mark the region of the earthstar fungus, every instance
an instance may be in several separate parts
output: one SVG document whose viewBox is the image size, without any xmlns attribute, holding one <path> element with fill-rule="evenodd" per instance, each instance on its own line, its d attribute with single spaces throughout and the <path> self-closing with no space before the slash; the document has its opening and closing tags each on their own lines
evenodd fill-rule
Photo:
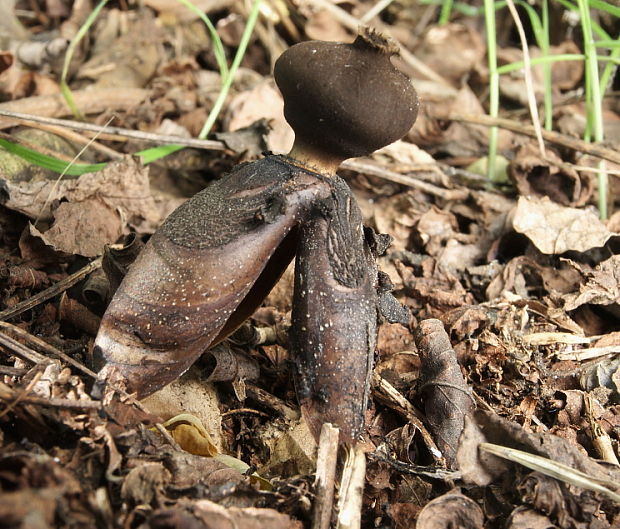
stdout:
<svg viewBox="0 0 620 529">
<path fill-rule="evenodd" d="M 374 354 L 379 313 L 391 321 L 407 322 L 407 313 L 391 295 L 389 278 L 377 270 L 375 258 L 386 249 L 390 239 L 364 227 L 359 208 L 347 184 L 334 173 L 344 158 L 367 155 L 405 135 L 417 117 L 417 97 L 408 79 L 391 64 L 390 58 L 398 49 L 378 32 L 365 28 L 352 44 L 308 41 L 291 47 L 276 61 L 275 78 L 285 100 L 285 116 L 297 135 L 289 156 L 270 155 L 253 163 L 243 164 L 177 208 L 153 235 L 121 283 L 104 315 L 94 348 L 104 366 L 99 374 L 98 387 L 111 380 L 119 381 L 142 399 L 177 378 L 209 347 L 224 339 L 255 311 L 296 254 L 291 340 L 297 393 L 307 422 L 317 436 L 323 422 L 332 422 L 340 428 L 342 441 L 355 442 L 362 432 Z"/>
</svg>

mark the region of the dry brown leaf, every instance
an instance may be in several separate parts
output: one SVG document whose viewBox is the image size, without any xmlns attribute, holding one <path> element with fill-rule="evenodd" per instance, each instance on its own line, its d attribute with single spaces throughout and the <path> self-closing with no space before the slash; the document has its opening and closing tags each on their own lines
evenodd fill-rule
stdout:
<svg viewBox="0 0 620 529">
<path fill-rule="evenodd" d="M 123 223 L 116 212 L 100 201 L 93 199 L 88 199 L 78 203 L 62 203 L 54 212 L 55 221 L 51 228 L 43 233 L 30 224 L 30 234 L 41 239 L 43 243 L 51 247 L 56 251 L 71 255 L 79 255 L 87 257 L 94 257 L 102 254 L 105 245 L 115 243 L 122 234 Z"/>
<path fill-rule="evenodd" d="M 121 490 L 121 497 L 133 505 L 146 504 L 150 504 L 158 500 L 164 496 L 164 489 L 171 479 L 171 475 L 161 462 L 147 462 L 137 467 L 132 469 L 125 478 Z"/>
<path fill-rule="evenodd" d="M 175 416 L 183 414 L 190 414 L 198 418 L 208 433 L 209 437 L 220 453 L 222 448 L 221 415 L 219 407 L 220 401 L 213 384 L 205 382 L 198 368 L 192 367 L 185 375 L 143 400 L 144 407 L 151 413 L 160 417 L 164 420 L 168 420 Z"/>
<path fill-rule="evenodd" d="M 276 426 L 272 428 L 262 436 L 269 447 L 270 458 L 266 464 L 258 470 L 259 474 L 264 476 L 277 475 L 311 474 L 315 470 L 317 444 L 305 421 L 302 417 L 298 422 L 284 431 Z"/>
<path fill-rule="evenodd" d="M 529 141 L 517 150 L 508 170 L 510 176 L 514 182 L 520 195 L 538 197 L 546 196 L 555 202 L 567 206 L 583 206 L 590 198 L 594 190 L 594 174 L 587 172 L 580 173 L 569 167 L 562 166 L 562 161 L 555 151 L 548 148 L 546 152 L 546 159 L 542 158 L 537 145 Z"/>
<path fill-rule="evenodd" d="M 467 483 L 474 483 L 480 486 L 485 486 L 499 479 L 512 468 L 514 464 L 478 449 L 479 444 L 485 442 L 529 452 L 536 455 L 547 458 L 585 473 L 593 478 L 605 481 L 618 483 L 620 479 L 620 469 L 614 466 L 601 464 L 584 454 L 584 450 L 564 439 L 549 433 L 529 433 L 518 424 L 503 418 L 493 413 L 478 410 L 465 419 L 465 425 L 457 453 L 457 458 L 463 479 Z M 570 486 L 569 490 L 574 490 L 578 496 L 581 490 Z"/>
<path fill-rule="evenodd" d="M 520 196 L 512 221 L 514 229 L 519 233 L 525 234 L 540 252 L 550 255 L 557 255 L 570 251 L 585 252 L 594 248 L 602 247 L 613 235 L 591 210 L 564 207 L 554 203 L 546 197 L 539 199 L 531 199 Z"/>
<path fill-rule="evenodd" d="M 565 302 L 564 309 L 568 311 L 576 309 L 584 304 L 605 305 L 620 304 L 620 256 L 615 255 L 601 263 L 596 269 L 592 270 L 585 265 L 574 264 L 581 272 L 584 280 L 579 286 L 579 292 L 566 294 L 563 298 Z"/>
<path fill-rule="evenodd" d="M 40 237 L 60 251 L 88 256 L 101 255 L 104 244 L 113 244 L 130 226 L 141 232 L 152 232 L 161 223 L 161 215 L 150 192 L 148 176 L 148 170 L 131 157 L 120 161 L 111 163 L 100 172 L 85 174 L 76 179 L 61 180 L 56 186 L 56 181 L 16 182 L 7 182 L 9 198 L 5 205 L 32 218 L 56 219 L 58 223 Z M 51 211 L 50 204 L 54 201 L 62 201 L 56 211 Z"/>
<path fill-rule="evenodd" d="M 548 517 L 532 509 L 525 507 L 519 507 L 512 512 L 507 522 L 506 529 L 558 529 L 556 525 L 551 522 Z"/>
<path fill-rule="evenodd" d="M 177 0 L 143 0 L 143 5 L 161 13 L 170 14 L 174 15 L 180 22 L 187 22 L 198 19 L 198 16 L 194 10 L 189 9 L 182 3 Z M 234 0 L 192 0 L 192 3 L 196 8 L 205 13 L 222 10 L 231 5 Z"/>
<path fill-rule="evenodd" d="M 218 449 L 211 437 L 198 418 L 186 413 L 184 413 L 167 420 L 164 424 L 174 439 L 183 450 L 194 455 L 212 457 L 218 454 Z"/>
</svg>

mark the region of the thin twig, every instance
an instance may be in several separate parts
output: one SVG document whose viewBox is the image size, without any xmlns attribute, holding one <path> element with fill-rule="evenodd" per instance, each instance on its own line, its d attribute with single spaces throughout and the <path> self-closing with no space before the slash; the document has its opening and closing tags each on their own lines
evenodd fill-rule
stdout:
<svg viewBox="0 0 620 529">
<path fill-rule="evenodd" d="M 461 472 L 448 470 L 441 468 L 435 468 L 424 466 L 410 464 L 394 459 L 387 457 L 376 451 L 367 455 L 369 458 L 375 460 L 383 462 L 391 466 L 400 472 L 406 474 L 418 475 L 445 481 L 449 481 L 461 479 Z"/>
<path fill-rule="evenodd" d="M 298 420 L 300 416 L 300 412 L 288 406 L 285 402 L 255 385 L 246 383 L 246 389 L 247 393 L 251 398 L 275 411 L 287 419 L 292 420 Z"/>
<path fill-rule="evenodd" d="M 33 350 L 27 346 L 17 341 L 13 338 L 3 333 L 0 333 L 0 343 L 8 352 L 24 361 L 29 362 L 35 365 L 47 363 L 51 362 L 48 358 Z"/>
<path fill-rule="evenodd" d="M 155 423 L 155 427 L 159 432 L 166 440 L 170 444 L 174 450 L 182 452 L 183 450 L 170 433 L 161 423 Z"/>
<path fill-rule="evenodd" d="M 36 336 L 31 334 L 26 330 L 6 322 L 0 321 L 0 328 L 13 333 L 30 342 L 35 347 L 62 360 L 89 376 L 96 378 L 97 374 L 70 356 Z M 3 336 L 0 332 L 0 337 Z"/>
<path fill-rule="evenodd" d="M 410 176 L 405 175 L 389 170 L 377 165 L 354 159 L 344 161 L 341 165 L 341 168 L 378 177 L 390 181 L 410 187 L 418 189 L 426 193 L 440 197 L 447 201 L 463 201 L 469 197 L 469 191 L 465 189 L 447 189 L 441 188 L 430 183 L 421 181 Z M 438 166 L 430 164 L 425 164 L 419 168 L 424 171 L 442 172 Z"/>
<path fill-rule="evenodd" d="M 607 160 L 615 163 L 620 164 L 620 153 L 615 150 L 607 148 L 599 144 L 589 144 L 581 140 L 553 131 L 542 130 L 542 134 L 544 139 L 549 142 Z M 495 126 L 534 138 L 536 137 L 536 133 L 533 127 L 519 122 L 503 118 L 493 118 L 489 116 L 480 114 L 451 114 L 448 119 L 454 121 L 471 123 L 491 127 Z"/>
<path fill-rule="evenodd" d="M 104 408 L 100 401 L 93 401 L 85 400 L 83 401 L 59 398 L 48 398 L 40 397 L 26 396 L 19 399 L 18 404 L 26 404 L 67 409 L 86 410 L 100 410 Z M 0 400 L 6 400 L 4 396 L 0 394 Z"/>
<path fill-rule="evenodd" d="M 87 131 L 101 134 L 102 138 L 112 135 L 160 144 L 174 144 L 197 148 L 221 151 L 228 149 L 224 142 L 215 140 L 204 140 L 168 135 L 145 132 L 111 126 L 103 126 L 71 120 L 63 119 L 50 118 L 5 110 L 0 110 L 0 116 L 14 119 L 23 123 L 34 122 L 64 127 L 76 130 Z"/>
<path fill-rule="evenodd" d="M 385 401 L 398 412 L 402 413 L 409 422 L 419 430 L 422 437 L 433 458 L 439 462 L 443 462 L 443 455 L 437 446 L 429 432 L 423 423 L 421 414 L 400 392 L 385 379 L 374 371 L 372 379 L 373 388 L 375 395 Z"/>
<path fill-rule="evenodd" d="M 65 291 L 80 281 L 95 270 L 101 266 L 102 259 L 98 258 L 93 261 L 78 271 L 55 284 L 43 291 L 33 296 L 14 306 L 0 312 L 0 322 L 12 318 Z"/>
<path fill-rule="evenodd" d="M 4 417 L 5 415 L 9 413 L 17 406 L 27 398 L 28 398 L 28 394 L 37 383 L 38 383 L 42 376 L 44 372 L 40 371 L 35 374 L 35 375 L 30 381 L 27 386 L 19 391 L 12 390 L 12 393 L 15 397 L 10 399 L 4 399 L 11 401 L 4 410 L 0 413 L 0 418 Z"/>
</svg>

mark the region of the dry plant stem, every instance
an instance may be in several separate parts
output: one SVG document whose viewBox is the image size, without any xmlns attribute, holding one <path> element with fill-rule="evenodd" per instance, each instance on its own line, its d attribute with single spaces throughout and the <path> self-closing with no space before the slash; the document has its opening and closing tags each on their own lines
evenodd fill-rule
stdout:
<svg viewBox="0 0 620 529">
<path fill-rule="evenodd" d="M 348 448 L 344 466 L 338 505 L 338 516 L 336 526 L 337 529 L 358 529 L 361 525 L 361 516 L 366 469 L 366 456 L 363 450 L 358 446 Z"/>
<path fill-rule="evenodd" d="M 432 437 L 422 422 L 421 416 L 417 409 L 395 388 L 390 383 L 375 372 L 373 372 L 372 384 L 374 392 L 383 400 L 387 401 L 387 405 L 391 407 L 401 414 L 420 431 L 423 440 L 437 464 L 443 462 L 443 456 Z"/>
<path fill-rule="evenodd" d="M 603 494 L 620 504 L 620 494 L 610 489 L 612 488 L 617 490 L 620 485 L 614 482 L 595 478 L 585 473 L 553 460 L 527 452 L 499 445 L 488 443 L 479 443 L 479 449 L 499 457 L 522 465 L 530 469 L 571 485 Z"/>
<path fill-rule="evenodd" d="M 25 375 L 30 370 L 21 368 L 16 368 L 8 366 L 0 365 L 0 375 L 4 375 L 12 377 L 20 377 Z"/>
<path fill-rule="evenodd" d="M 11 118 L 21 124 L 29 124 L 35 122 L 83 131 L 99 133 L 101 138 L 106 139 L 119 140 L 124 140 L 128 138 L 160 144 L 177 144 L 192 147 L 211 150 L 223 151 L 227 149 L 224 142 L 213 140 L 203 140 L 151 133 L 111 126 L 104 126 L 70 120 L 45 117 L 19 112 L 14 112 L 2 109 L 0 104 L 0 116 Z M 1 129 L 4 124 L 0 124 Z"/>
<path fill-rule="evenodd" d="M 9 413 L 26 398 L 28 394 L 32 389 L 39 381 L 43 373 L 40 371 L 35 374 L 35 375 L 27 385 L 27 386 L 19 391 L 14 391 L 15 398 L 9 403 L 5 409 L 0 412 L 0 418 L 4 417 L 5 415 Z"/>
<path fill-rule="evenodd" d="M 548 142 L 598 157 L 615 163 L 620 164 L 620 154 L 617 150 L 610 149 L 598 144 L 589 144 L 581 140 L 574 138 L 552 131 L 543 130 L 542 133 L 544 139 Z M 495 126 L 534 138 L 536 137 L 536 133 L 534 129 L 531 125 L 526 125 L 512 120 L 501 118 L 494 118 L 484 115 L 462 114 L 450 114 L 449 119 L 453 121 L 464 122 L 476 124 L 491 127 Z"/>
<path fill-rule="evenodd" d="M 155 427 L 158 431 L 166 440 L 173 448 L 173 449 L 177 451 L 182 452 L 183 450 L 169 432 L 161 423 L 156 423 Z"/>
<path fill-rule="evenodd" d="M 105 111 L 116 110 L 126 110 L 138 105 L 150 94 L 150 90 L 125 88 L 106 88 L 108 89 L 84 90 L 73 92 L 75 102 L 84 114 L 99 114 Z M 0 103 L 0 111 L 9 111 L 33 114 L 49 117 L 59 117 L 72 115 L 70 110 L 61 94 L 56 94 L 45 96 L 36 96 L 9 102 Z M 0 129 L 4 129 L 16 125 L 13 120 L 1 120 Z"/>
<path fill-rule="evenodd" d="M 64 127 L 50 125 L 38 124 L 29 121 L 29 126 L 64 138 L 74 143 L 82 146 L 86 145 L 93 150 L 97 151 L 103 155 L 113 159 L 121 159 L 122 155 L 118 152 L 108 147 L 72 131 L 68 130 Z"/>
<path fill-rule="evenodd" d="M 262 389 L 252 384 L 246 383 L 246 389 L 248 396 L 267 407 L 275 411 L 287 419 L 293 421 L 295 421 L 299 419 L 301 415 L 299 411 L 288 406 L 285 402 Z"/>
<path fill-rule="evenodd" d="M 521 43 L 523 55 L 524 69 L 524 74 L 526 86 L 528 104 L 534 129 L 540 152 L 542 157 L 546 157 L 546 151 L 541 131 L 542 131 L 533 83 L 532 72 L 529 50 L 525 33 L 522 23 L 515 6 L 513 0 L 507 0 L 507 5 L 515 23 Z"/>
<path fill-rule="evenodd" d="M 469 197 L 470 193 L 467 189 L 460 190 L 444 189 L 427 182 L 416 179 L 410 176 L 401 174 L 381 167 L 376 165 L 357 160 L 348 160 L 342 163 L 340 167 L 364 174 L 379 177 L 389 181 L 407 186 L 441 198 L 447 201 L 461 201 L 465 200 Z M 423 164 L 417 170 L 425 172 L 439 172 L 441 176 L 445 176 L 439 167 L 435 165 Z"/>
<path fill-rule="evenodd" d="M 557 353 L 555 355 L 557 359 L 562 360 L 584 361 L 609 355 L 620 353 L 620 346 L 616 345 L 611 346 L 597 347 L 585 348 L 578 351 Z"/>
<path fill-rule="evenodd" d="M 0 322 L 12 318 L 65 291 L 101 266 L 101 257 L 93 261 L 78 271 L 53 285 L 47 289 L 16 305 L 0 312 Z"/>
<path fill-rule="evenodd" d="M 25 330 L 9 323 L 0 321 L 0 329 L 13 333 L 26 340 L 32 345 L 40 350 L 52 355 L 60 359 L 89 376 L 96 378 L 96 373 L 89 369 L 73 358 L 49 344 L 40 338 L 29 333 Z M 2 337 L 3 333 L 0 333 L 0 337 Z M 48 357 L 41 357 L 46 359 Z"/>
<path fill-rule="evenodd" d="M 48 358 L 33 350 L 27 346 L 10 337 L 3 333 L 0 333 L 0 345 L 10 354 L 19 358 L 24 361 L 37 365 L 42 364 L 46 364 L 51 362 Z"/>
<path fill-rule="evenodd" d="M 65 409 L 84 410 L 99 410 L 103 409 L 102 403 L 97 401 L 82 401 L 58 398 L 49 398 L 25 396 L 20 398 L 16 404 L 33 405 Z M 12 401 L 17 397 L 8 395 L 0 389 L 0 400 L 7 401 Z"/>
<path fill-rule="evenodd" d="M 399 472 L 404 474 L 419 475 L 448 482 L 461 479 L 462 475 L 461 471 L 452 471 L 439 468 L 435 470 L 429 470 L 430 467 L 409 464 L 392 458 L 386 457 L 375 451 L 374 453 L 369 454 L 369 458 L 375 460 L 383 462 L 393 467 Z"/>
<path fill-rule="evenodd" d="M 330 525 L 332 515 L 335 483 L 336 466 L 339 443 L 339 429 L 328 423 L 322 425 L 320 436 L 317 460 L 317 466 L 315 484 L 315 499 L 313 511 L 312 529 L 328 529 Z"/>
</svg>

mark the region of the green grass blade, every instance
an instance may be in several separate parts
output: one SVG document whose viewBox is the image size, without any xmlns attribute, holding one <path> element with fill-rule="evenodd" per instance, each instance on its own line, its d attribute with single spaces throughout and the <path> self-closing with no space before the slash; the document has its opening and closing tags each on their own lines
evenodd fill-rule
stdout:
<svg viewBox="0 0 620 529">
<path fill-rule="evenodd" d="M 489 73 L 489 115 L 492 117 L 498 117 L 499 109 L 499 74 L 497 70 L 496 31 L 495 21 L 496 9 L 494 2 L 491 0 L 484 0 L 484 11 L 487 40 L 487 50 Z M 494 181 L 496 174 L 495 167 L 497 151 L 498 127 L 491 127 L 489 133 L 489 146 L 487 164 L 487 176 L 490 181 Z"/>
<path fill-rule="evenodd" d="M 38 152 L 23 146 L 11 142 L 0 137 L 0 146 L 10 152 L 38 166 L 60 173 L 72 176 L 78 176 L 85 173 L 98 171 L 102 169 L 107 165 L 106 163 L 88 164 L 72 164 Z"/>
<path fill-rule="evenodd" d="M 438 22 L 439 25 L 444 25 L 449 22 L 452 11 L 453 4 L 453 0 L 444 0 L 441 6 L 441 10 Z"/>
<path fill-rule="evenodd" d="M 234 78 L 234 76 L 239 67 L 245 53 L 258 18 L 261 2 L 263 0 L 254 0 L 238 49 L 231 66 L 229 74 L 224 82 L 212 109 L 198 137 L 204 140 L 209 133 L 223 106 Z"/>
<path fill-rule="evenodd" d="M 212 41 L 214 53 L 222 81 L 223 82 L 229 74 L 229 69 L 226 60 L 225 50 L 224 49 L 223 44 L 216 29 L 209 18 L 189 0 L 176 0 L 180 3 L 196 14 L 207 27 Z"/>
<path fill-rule="evenodd" d="M 84 119 L 75 102 L 71 91 L 68 85 L 67 80 L 68 73 L 71 61 L 75 52 L 76 47 L 86 34 L 96 19 L 101 10 L 109 0 L 101 0 L 89 15 L 85 21 L 71 41 L 67 49 L 64 60 L 60 83 L 61 92 L 71 111 L 76 119 Z"/>
</svg>

